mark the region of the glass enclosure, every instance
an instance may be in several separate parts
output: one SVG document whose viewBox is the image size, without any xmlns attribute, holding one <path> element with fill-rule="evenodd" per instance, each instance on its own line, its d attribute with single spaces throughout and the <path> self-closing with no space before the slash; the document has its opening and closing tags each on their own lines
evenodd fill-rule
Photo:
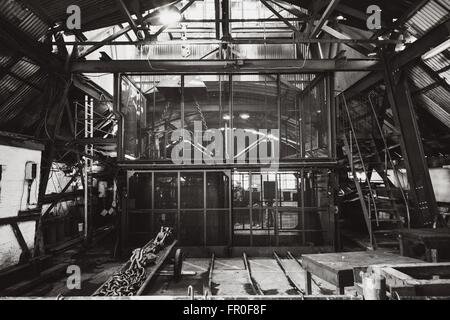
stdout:
<svg viewBox="0 0 450 320">
<path fill-rule="evenodd" d="M 122 135 L 124 160 L 162 161 L 173 162 L 175 157 L 182 158 L 184 164 L 205 164 L 209 159 L 216 164 L 225 163 L 261 163 L 265 156 L 280 162 L 287 162 L 302 159 L 316 159 L 333 158 L 332 145 L 331 116 L 332 108 L 329 90 L 329 76 L 320 74 L 292 74 L 282 75 L 274 74 L 270 75 L 206 75 L 202 76 L 186 75 L 169 75 L 159 76 L 137 75 L 121 75 L 120 108 L 124 118 L 124 129 Z"/>
<path fill-rule="evenodd" d="M 173 227 L 181 245 L 188 246 L 323 246 L 332 245 L 334 237 L 333 204 L 332 193 L 330 189 L 330 175 L 329 170 L 307 169 L 292 171 L 268 172 L 248 171 L 176 171 L 168 172 L 128 171 L 127 224 L 127 232 L 131 245 L 143 245 L 163 226 Z"/>
</svg>

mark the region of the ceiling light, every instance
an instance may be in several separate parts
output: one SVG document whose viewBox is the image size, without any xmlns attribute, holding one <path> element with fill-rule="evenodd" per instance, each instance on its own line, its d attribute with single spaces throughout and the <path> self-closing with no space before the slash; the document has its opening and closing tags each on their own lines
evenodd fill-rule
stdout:
<svg viewBox="0 0 450 320">
<path fill-rule="evenodd" d="M 244 120 L 246 120 L 250 118 L 250 115 L 247 113 L 242 113 L 241 115 L 240 113 L 240 118 Z"/>
<path fill-rule="evenodd" d="M 223 120 L 230 121 L 228 120 L 232 120 L 231 119 L 230 115 L 224 115 L 223 118 Z"/>
<path fill-rule="evenodd" d="M 171 25 L 180 21 L 182 17 L 181 14 L 178 9 L 174 8 L 170 8 L 172 9 L 167 9 L 160 11 L 159 16 L 159 20 L 162 25 Z"/>
<path fill-rule="evenodd" d="M 432 49 L 423 55 L 422 54 L 422 59 L 425 60 L 429 59 L 433 57 L 450 48 L 450 38 L 436 47 Z"/>
</svg>

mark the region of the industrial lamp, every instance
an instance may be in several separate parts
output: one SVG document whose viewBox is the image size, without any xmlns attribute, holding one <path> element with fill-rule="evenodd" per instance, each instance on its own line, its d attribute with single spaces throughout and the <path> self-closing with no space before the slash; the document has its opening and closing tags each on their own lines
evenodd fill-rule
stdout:
<svg viewBox="0 0 450 320">
<path fill-rule="evenodd" d="M 180 12 L 176 7 L 171 7 L 173 8 L 164 9 L 159 12 L 159 21 L 161 25 L 171 25 L 180 21 L 181 21 L 182 17 L 181 13 Z"/>
</svg>

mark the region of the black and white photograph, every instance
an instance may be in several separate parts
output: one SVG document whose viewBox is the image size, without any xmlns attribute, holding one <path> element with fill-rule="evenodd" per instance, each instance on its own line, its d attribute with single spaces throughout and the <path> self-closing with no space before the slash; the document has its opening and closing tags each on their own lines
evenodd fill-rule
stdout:
<svg viewBox="0 0 450 320">
<path fill-rule="evenodd" d="M 118 301 L 143 301 L 174 319 L 235 318 L 260 319 L 278 314 L 274 302 L 297 306 L 312 301 L 355 304 L 365 300 L 450 300 L 450 0 L 0 0 L 0 304 L 15 301 Z"/>
</svg>

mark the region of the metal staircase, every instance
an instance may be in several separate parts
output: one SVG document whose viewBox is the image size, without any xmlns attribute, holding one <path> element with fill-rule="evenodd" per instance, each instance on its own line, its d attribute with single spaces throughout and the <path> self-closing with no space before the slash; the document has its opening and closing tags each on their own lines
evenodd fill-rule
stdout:
<svg viewBox="0 0 450 320">
<path fill-rule="evenodd" d="M 375 250 L 380 247 L 389 247 L 396 246 L 398 242 L 394 237 L 393 231 L 403 228 L 409 224 L 409 211 L 407 197 L 401 185 L 397 169 L 391 155 L 379 121 L 369 96 L 369 102 L 375 125 L 372 134 L 358 136 L 344 95 L 342 95 L 343 112 L 348 120 L 348 131 L 342 133 L 343 148 L 350 177 L 353 181 L 355 190 L 358 196 L 369 237 L 369 243 L 368 248 Z M 377 179 L 373 176 L 379 175 Z"/>
</svg>

